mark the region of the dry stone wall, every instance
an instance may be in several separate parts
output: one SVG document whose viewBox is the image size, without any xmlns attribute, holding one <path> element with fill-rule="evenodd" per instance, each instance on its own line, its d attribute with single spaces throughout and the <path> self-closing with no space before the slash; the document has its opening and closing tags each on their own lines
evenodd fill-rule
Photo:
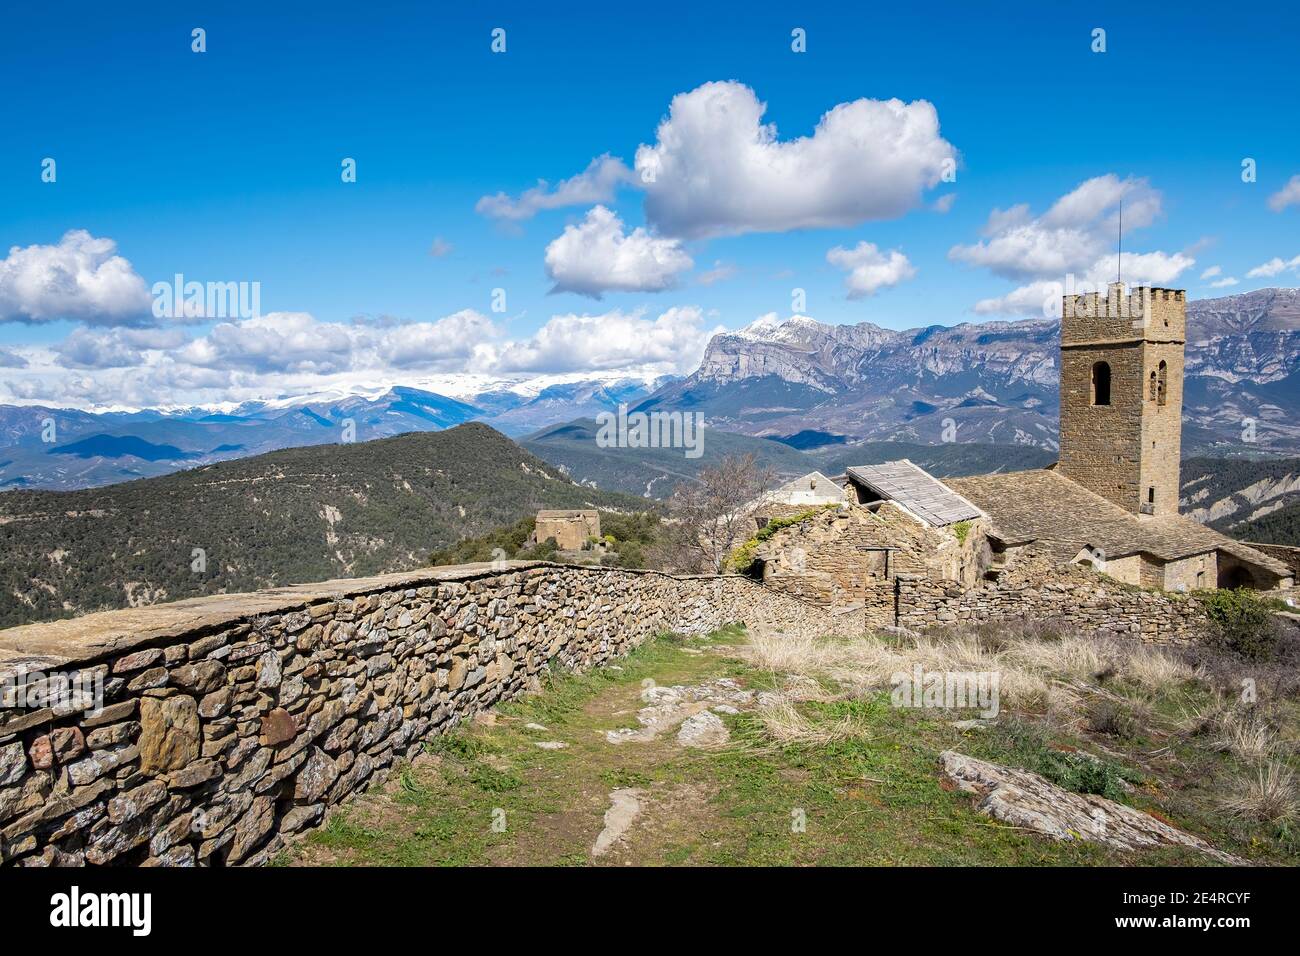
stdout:
<svg viewBox="0 0 1300 956">
<path fill-rule="evenodd" d="M 1077 566 L 1060 564 L 1044 558 L 1026 558 L 994 584 L 968 591 L 956 585 L 904 580 L 899 582 L 899 616 L 902 626 L 918 629 L 964 622 L 1020 620 L 1060 622 L 1086 635 L 1126 635 L 1154 644 L 1187 644 L 1205 631 L 1207 620 L 1199 602 L 1194 597 L 1144 590 L 1119 583 Z M 893 623 L 893 597 L 882 593 L 867 612 L 874 626 Z"/>
<path fill-rule="evenodd" d="M 828 612 L 740 577 L 679 577 L 658 573 L 513 562 L 503 569 L 470 566 L 200 599 L 149 608 L 116 611 L 0 632 L 0 677 L 7 695 L 0 716 L 0 863 L 23 865 L 251 865 L 268 861 L 293 835 L 319 822 L 327 808 L 386 774 L 395 760 L 483 709 L 537 687 L 547 667 L 578 672 L 624 654 L 658 632 L 705 633 L 735 621 L 774 625 L 788 633 L 825 634 L 837 625 Z"/>
</svg>

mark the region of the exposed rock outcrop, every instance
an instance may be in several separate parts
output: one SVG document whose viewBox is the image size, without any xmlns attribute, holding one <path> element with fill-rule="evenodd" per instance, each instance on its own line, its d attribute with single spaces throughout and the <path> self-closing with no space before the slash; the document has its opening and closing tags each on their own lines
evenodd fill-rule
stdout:
<svg viewBox="0 0 1300 956">
<path fill-rule="evenodd" d="M 1101 843 L 1122 850 L 1133 851 L 1165 846 L 1190 847 L 1226 864 L 1244 865 L 1244 861 L 1219 850 L 1197 837 L 1175 828 L 1146 813 L 1096 795 L 1072 793 L 1031 772 L 1003 767 L 952 751 L 945 751 L 939 756 L 943 774 L 961 789 L 975 795 L 979 812 L 1014 826 L 1030 829 L 1058 840 L 1083 840 Z"/>
</svg>

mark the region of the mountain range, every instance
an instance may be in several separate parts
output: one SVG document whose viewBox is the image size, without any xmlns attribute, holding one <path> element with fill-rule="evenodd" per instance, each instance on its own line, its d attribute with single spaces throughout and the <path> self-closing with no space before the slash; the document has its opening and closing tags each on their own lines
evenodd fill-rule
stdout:
<svg viewBox="0 0 1300 956">
<path fill-rule="evenodd" d="M 800 315 L 781 322 L 771 317 L 711 338 L 698 369 L 686 378 L 650 378 L 609 374 L 514 381 L 451 377 L 437 386 L 454 395 L 422 388 L 380 386 L 362 393 L 305 395 L 217 408 L 90 412 L 34 406 L 0 406 L 0 489 L 83 489 L 293 447 L 373 439 L 479 421 L 519 438 L 536 454 L 568 469 L 577 481 L 657 497 L 719 450 L 752 450 L 784 475 L 814 467 L 834 470 L 838 458 L 863 462 L 907 455 L 944 475 L 983 470 L 985 459 L 1023 468 L 1054 457 L 1058 444 L 1058 321 L 1050 319 L 981 322 L 896 331 L 868 323 L 832 326 Z M 1183 449 L 1185 456 L 1252 457 L 1300 452 L 1300 289 L 1268 289 L 1188 303 Z M 591 418 L 622 403 L 639 410 L 699 411 L 708 422 L 712 451 L 693 463 L 679 453 L 610 455 L 595 447 Z M 772 441 L 811 454 L 803 459 L 771 447 Z"/>
<path fill-rule="evenodd" d="M 767 317 L 737 332 L 719 334 L 711 340 L 697 372 L 668 384 L 637 406 L 641 410 L 678 409 L 702 412 L 713 427 L 786 441 L 804 447 L 861 440 L 936 443 L 948 441 L 1027 445 L 1055 452 L 1058 446 L 1058 319 L 981 322 L 893 331 L 868 323 L 829 325 L 798 315 L 782 322 Z M 1300 289 L 1270 289 L 1189 303 L 1184 422 L 1184 450 L 1190 453 L 1239 454 L 1300 449 Z"/>
<path fill-rule="evenodd" d="M 0 491 L 18 488 L 64 490 L 94 487 L 287 448 L 355 441 L 362 442 L 412 432 L 441 430 L 470 421 L 483 421 L 506 434 L 520 436 L 546 425 L 646 397 L 664 379 L 611 378 L 545 384 L 532 391 L 520 391 L 503 382 L 463 400 L 412 387 L 379 388 L 363 394 L 322 394 L 226 407 L 100 413 L 41 406 L 0 406 Z"/>
</svg>

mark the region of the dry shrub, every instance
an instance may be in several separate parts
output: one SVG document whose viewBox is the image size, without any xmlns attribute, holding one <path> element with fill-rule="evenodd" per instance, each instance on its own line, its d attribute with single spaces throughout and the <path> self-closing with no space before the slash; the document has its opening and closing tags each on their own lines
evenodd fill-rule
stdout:
<svg viewBox="0 0 1300 956">
<path fill-rule="evenodd" d="M 1107 669 L 1122 666 L 1126 657 L 1113 643 L 1080 637 L 1063 637 L 1035 626 L 1012 625 L 995 630 L 987 626 L 935 630 L 897 642 L 870 636 L 819 639 L 780 636 L 759 630 L 752 635 L 754 662 L 778 673 L 835 680 L 853 694 L 867 694 L 890 688 L 896 673 L 910 673 L 919 665 L 926 672 L 998 672 L 1000 697 L 1006 705 L 1059 714 L 1075 709 L 1078 694 L 1058 680 L 1090 682 Z M 1140 660 L 1143 685 L 1157 683 L 1157 676 L 1188 673 L 1190 669 L 1148 652 Z"/>
<path fill-rule="evenodd" d="M 1217 748 L 1247 759 L 1262 759 L 1278 752 L 1280 742 L 1276 732 L 1261 716 L 1251 713 L 1245 714 L 1226 712 L 1220 722 L 1220 735 L 1215 742 Z"/>
<path fill-rule="evenodd" d="M 1094 681 L 1103 673 L 1112 672 L 1117 668 L 1120 655 L 1112 643 L 1105 640 L 1072 636 L 1053 641 L 1018 639 L 1007 652 L 1011 664 L 1034 672 L 1072 678 L 1077 680 Z"/>
<path fill-rule="evenodd" d="M 1184 706 L 1181 717 L 1176 721 L 1177 729 L 1190 736 L 1199 737 L 1217 733 L 1221 731 L 1229 713 L 1228 705 L 1220 694 L 1215 694 L 1205 705 L 1189 707 Z"/>
<path fill-rule="evenodd" d="M 1123 665 L 1121 672 L 1131 680 L 1152 693 L 1164 693 L 1190 681 L 1202 679 L 1203 675 L 1200 669 L 1158 648 L 1143 646 L 1132 652 Z"/>
<path fill-rule="evenodd" d="M 1234 795 L 1224 803 L 1225 809 L 1234 815 L 1268 823 L 1281 822 L 1295 817 L 1299 808 L 1293 771 L 1283 763 L 1273 760 L 1260 760 L 1254 767 L 1252 772 L 1240 781 Z"/>
<path fill-rule="evenodd" d="M 824 745 L 863 735 L 866 729 L 847 716 L 833 722 L 816 722 L 804 715 L 791 700 L 783 698 L 759 710 L 759 717 L 768 736 L 780 744 Z"/>
</svg>

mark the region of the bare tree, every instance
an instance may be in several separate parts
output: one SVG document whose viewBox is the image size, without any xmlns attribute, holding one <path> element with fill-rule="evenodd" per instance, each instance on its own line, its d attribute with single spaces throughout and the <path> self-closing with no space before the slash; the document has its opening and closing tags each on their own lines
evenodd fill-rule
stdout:
<svg viewBox="0 0 1300 956">
<path fill-rule="evenodd" d="M 748 520 L 754 506 L 761 502 L 773 485 L 776 474 L 769 468 L 759 466 L 751 452 L 743 456 L 726 456 L 714 467 L 701 469 L 694 480 L 678 483 L 668 504 L 670 517 L 667 537 L 674 553 L 669 560 L 683 570 L 703 571 L 720 573 L 730 551 L 748 537 Z"/>
</svg>

